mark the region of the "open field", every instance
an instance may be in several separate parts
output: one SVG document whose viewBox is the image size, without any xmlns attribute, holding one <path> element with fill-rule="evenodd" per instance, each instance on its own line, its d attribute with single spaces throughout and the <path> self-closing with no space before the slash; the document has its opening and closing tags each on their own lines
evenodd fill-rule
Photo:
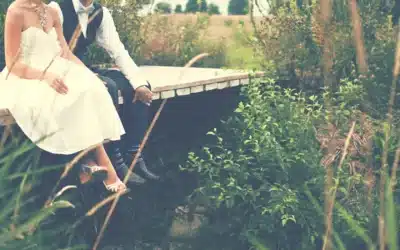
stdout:
<svg viewBox="0 0 400 250">
<path fill-rule="evenodd" d="M 207 30 L 207 35 L 210 39 L 214 39 L 229 38 L 233 36 L 235 31 L 234 27 L 238 27 L 243 24 L 246 30 L 251 31 L 252 27 L 250 16 L 242 15 L 231 16 L 219 15 L 213 15 L 209 17 L 209 26 Z M 169 22 L 178 27 L 183 25 L 189 22 L 195 23 L 198 19 L 209 15 L 205 14 L 198 14 L 200 15 L 192 14 L 171 14 L 169 15 L 152 15 L 145 18 L 145 23 L 149 22 L 153 22 L 161 18 L 167 18 L 168 22 Z M 255 17 L 257 23 L 260 23 L 262 19 L 261 17 Z"/>
<path fill-rule="evenodd" d="M 230 16 L 216 15 L 210 16 L 206 14 L 171 14 L 169 15 L 150 15 L 144 18 L 141 32 L 145 42 L 142 48 L 143 57 L 147 59 L 153 58 L 154 55 L 179 55 L 182 53 L 188 53 L 188 47 L 193 46 L 200 49 L 198 53 L 206 51 L 215 55 L 220 55 L 213 60 L 224 60 L 223 66 L 234 68 L 260 69 L 259 57 L 254 55 L 253 49 L 251 45 L 247 40 L 254 29 L 249 16 Z M 255 17 L 256 25 L 261 23 L 263 17 Z M 166 62 L 157 62 L 157 65 L 162 64 Z"/>
</svg>

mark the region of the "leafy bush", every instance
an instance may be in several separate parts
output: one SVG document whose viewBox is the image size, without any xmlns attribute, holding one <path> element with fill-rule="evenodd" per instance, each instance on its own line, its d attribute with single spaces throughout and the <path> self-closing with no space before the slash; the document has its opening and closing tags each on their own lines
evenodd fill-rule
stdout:
<svg viewBox="0 0 400 250">
<path fill-rule="evenodd" d="M 326 177 L 326 169 L 332 168 L 338 164 L 351 123 L 357 120 L 357 125 L 352 138 L 352 144 L 348 149 L 348 156 L 342 168 L 334 168 L 334 183 L 338 183 L 336 203 L 344 209 L 334 211 L 334 228 L 341 231 L 335 232 L 337 242 L 351 249 L 355 249 L 365 244 L 348 221 L 348 216 L 353 217 L 355 224 L 366 229 L 368 235 L 375 235 L 376 217 L 378 213 L 375 170 L 380 167 L 379 153 L 373 153 L 371 143 L 378 138 L 375 134 L 377 124 L 370 117 L 356 109 L 365 93 L 361 86 L 348 81 L 343 84 L 332 103 L 334 112 L 333 121 L 327 127 L 327 109 L 321 102 L 322 98 L 316 95 L 308 97 L 291 89 L 281 88 L 272 81 L 268 80 L 263 82 L 254 82 L 244 89 L 245 101 L 239 105 L 234 116 L 222 124 L 222 129 L 209 132 L 212 137 L 208 146 L 202 152 L 190 154 L 188 164 L 182 169 L 199 174 L 199 184 L 197 190 L 191 197 L 194 204 L 202 204 L 207 207 L 209 223 L 206 227 L 210 237 L 218 237 L 218 243 L 213 242 L 206 245 L 209 249 L 248 249 L 253 238 L 259 239 L 260 242 L 271 249 L 319 249 L 324 235 L 324 215 L 321 206 L 324 198 L 324 184 Z M 368 162 L 369 157 L 376 158 L 372 164 Z M 397 138 L 390 145 L 396 145 Z M 378 143 L 375 148 L 383 148 Z M 395 153 L 392 147 L 391 154 Z"/>
<path fill-rule="evenodd" d="M 215 142 L 211 148 L 205 148 L 201 156 L 190 154 L 187 170 L 196 172 L 200 174 L 200 183 L 197 194 L 207 201 L 211 208 L 217 215 L 214 222 L 222 227 L 218 231 L 225 239 L 220 241 L 228 242 L 222 249 L 246 249 L 246 236 L 252 235 L 262 239 L 270 246 L 279 246 L 279 249 L 294 249 L 294 241 L 298 249 L 299 241 L 310 247 L 315 236 L 317 223 L 308 221 L 308 217 L 313 216 L 313 211 L 309 210 L 304 194 L 301 190 L 305 184 L 320 186 L 322 181 L 323 169 L 319 164 L 321 154 L 312 124 L 322 117 L 321 106 L 314 98 L 310 103 L 304 96 L 289 89 L 283 89 L 271 82 L 264 84 L 258 81 L 245 90 L 248 100 L 240 104 L 236 111 L 237 115 L 227 121 L 224 125 L 225 131 L 218 133 L 216 131 L 209 133 L 215 136 Z M 289 236 L 298 240 L 287 241 Z"/>
</svg>

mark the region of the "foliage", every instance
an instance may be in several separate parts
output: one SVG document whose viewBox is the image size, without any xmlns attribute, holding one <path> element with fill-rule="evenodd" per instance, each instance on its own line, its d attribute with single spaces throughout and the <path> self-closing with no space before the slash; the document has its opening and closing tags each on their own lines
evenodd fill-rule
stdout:
<svg viewBox="0 0 400 250">
<path fill-rule="evenodd" d="M 232 117 L 222 123 L 221 128 L 209 132 L 210 143 L 201 151 L 190 153 L 188 163 L 181 168 L 197 176 L 198 188 L 189 198 L 190 205 L 205 207 L 205 222 L 195 236 L 194 249 L 297 249 L 301 250 L 320 249 L 324 234 L 324 187 L 329 168 L 333 170 L 333 190 L 337 195 L 333 211 L 333 249 L 375 249 L 379 209 L 378 190 L 385 130 L 380 127 L 386 111 L 394 58 L 395 38 L 390 16 L 379 0 L 357 0 L 362 21 L 369 71 L 365 76 L 358 71 L 351 21 L 346 0 L 333 1 L 333 21 L 330 26 L 333 56 L 334 93 L 328 93 L 323 84 L 322 65 L 322 48 L 326 41 L 319 21 L 318 1 L 293 0 L 285 1 L 271 1 L 273 17 L 264 17 L 260 25 L 256 24 L 254 33 L 245 31 L 243 27 L 236 27 L 231 20 L 225 23 L 235 31 L 232 44 L 209 40 L 206 33 L 210 17 L 198 15 L 195 22 L 178 23 L 156 14 L 150 22 L 145 22 L 136 14 L 142 2 L 131 0 L 122 8 L 120 0 L 102 0 L 112 10 L 121 39 L 139 64 L 181 66 L 194 56 L 202 52 L 211 52 L 211 56 L 196 65 L 202 67 L 237 67 L 258 70 L 262 68 L 268 76 L 280 79 L 277 83 L 271 80 L 255 81 L 243 88 L 243 100 Z M 49 209 L 31 205 L 30 198 L 37 194 L 30 190 L 36 186 L 39 172 L 46 171 L 24 163 L 35 162 L 35 157 L 26 153 L 24 147 L 9 149 L 0 154 L 0 187 L 4 194 L 0 198 L 0 225 L 5 225 L 0 233 L 0 249 L 22 249 L 34 246 L 41 249 L 59 249 L 62 242 L 55 242 L 51 237 L 70 236 L 49 213 L 60 205 L 71 205 L 64 200 Z M 388 228 L 388 241 L 392 249 L 396 249 L 398 218 L 398 187 L 387 183 L 385 205 Z M 399 141 L 398 131 L 393 129 L 390 134 L 388 164 L 395 174 L 396 165 L 392 166 Z M 185 12 L 209 12 L 214 6 L 203 1 L 189 0 Z M 97 48 L 91 48 L 87 63 L 104 63 L 110 60 L 106 54 Z M 230 0 L 230 14 L 247 14 L 247 0 Z M 47 216 L 31 236 L 25 226 L 31 216 Z M 356 125 L 342 166 L 338 167 L 346 142 L 346 138 L 353 121 Z M 13 226 L 24 231 L 25 238 L 17 241 L 9 236 L 19 236 Z M 4 14 L 10 0 L 0 2 Z M 182 5 L 176 5 L 175 13 L 182 12 Z M 18 160 L 18 164 L 11 164 L 3 159 Z M 142 224 L 146 224 L 152 218 L 144 218 Z M 331 106 L 322 103 L 324 99 L 330 101 Z M 1 245 L 4 239 L 8 240 L 6 246 Z M 25 151 L 22 158 L 19 154 L 19 150 Z M 2 14 L 0 23 L 5 22 Z"/>
<path fill-rule="evenodd" d="M 186 4 L 185 12 L 188 13 L 205 12 L 207 12 L 207 4 L 206 0 L 188 0 Z"/>
<path fill-rule="evenodd" d="M 158 2 L 155 7 L 155 10 L 153 10 L 157 13 L 165 14 L 169 14 L 172 13 L 172 8 L 170 3 L 166 2 Z"/>
<path fill-rule="evenodd" d="M 221 129 L 210 131 L 210 142 L 200 153 L 190 153 L 188 164 L 181 168 L 199 174 L 199 182 L 197 190 L 191 197 L 191 203 L 207 206 L 207 215 L 210 223 L 205 226 L 208 237 L 220 237 L 219 244 L 205 244 L 210 249 L 249 249 L 255 239 L 270 249 L 319 249 L 324 235 L 324 215 L 322 206 L 324 194 L 325 169 L 338 164 L 351 121 L 358 121 L 349 151 L 349 156 L 343 168 L 334 170 L 335 174 L 334 182 L 338 183 L 336 205 L 341 208 L 334 211 L 335 244 L 341 244 L 350 249 L 358 249 L 368 243 L 353 230 L 355 226 L 362 228 L 368 237 L 376 235 L 376 220 L 378 204 L 375 176 L 371 175 L 380 164 L 379 153 L 371 151 L 371 142 L 379 140 L 379 135 L 373 135 L 377 124 L 367 115 L 357 110 L 365 92 L 361 85 L 345 80 L 332 102 L 335 116 L 332 123 L 326 127 L 326 108 L 322 103 L 322 96 L 307 96 L 292 89 L 278 87 L 271 79 L 260 82 L 254 82 L 244 89 L 245 101 L 239 104 L 236 115 L 224 122 Z M 398 138 L 395 134 L 391 145 L 396 145 Z M 370 167 L 367 163 L 371 155 L 374 161 Z M 382 148 L 382 144 L 376 144 L 376 148 Z M 394 147 L 390 151 L 393 158 Z M 354 218 L 349 224 L 348 218 Z M 335 152 L 329 151 L 333 147 Z"/>
<path fill-rule="evenodd" d="M 208 14 L 213 15 L 217 15 L 221 14 L 219 8 L 219 6 L 213 3 L 210 3 L 208 6 Z"/>
<path fill-rule="evenodd" d="M 391 81 L 392 73 L 393 58 L 386 55 L 395 49 L 395 43 L 392 25 L 386 11 L 382 11 L 381 1 L 375 1 L 358 1 L 365 43 L 365 50 L 368 54 L 368 60 L 369 72 L 365 75 L 360 74 L 356 60 L 356 50 L 353 37 L 351 20 L 348 10 L 347 1 L 334 1 L 332 24 L 329 26 L 333 53 L 333 88 L 337 90 L 340 85 L 340 79 L 349 78 L 353 81 L 360 81 L 367 91 L 367 98 L 363 108 L 375 116 L 380 116 L 387 107 L 390 86 L 386 83 Z M 324 35 L 318 20 L 320 13 L 317 1 L 312 4 L 302 4 L 300 9 L 298 1 L 292 0 L 284 3 L 279 0 L 272 10 L 275 16 L 264 17 L 261 25 L 257 27 L 256 35 L 258 43 L 257 48 L 269 59 L 274 62 L 279 79 L 286 79 L 290 82 L 290 86 L 315 93 L 320 92 L 323 87 L 322 76 L 322 50 L 324 43 Z"/>
<path fill-rule="evenodd" d="M 253 31 L 248 29 L 241 23 L 234 25 L 233 21 L 230 19 L 225 21 L 224 25 L 231 28 L 233 32 L 233 35 L 230 42 L 227 46 L 226 61 L 226 67 L 230 68 L 243 69 L 254 71 L 263 71 L 267 75 L 271 77 L 275 74 L 275 67 L 272 63 L 268 66 L 265 65 L 269 64 L 261 52 L 259 50 L 253 49 L 257 46 L 254 35 Z"/>
<path fill-rule="evenodd" d="M 207 52 L 211 55 L 195 65 L 198 67 L 222 67 L 225 63 L 225 46 L 222 41 L 208 41 L 206 38 L 207 34 L 206 31 L 209 24 L 209 16 L 197 14 L 196 21 L 189 20 L 176 23 L 167 17 L 155 15 L 147 22 L 143 24 L 143 29 L 142 37 L 146 42 L 140 47 L 141 53 L 142 63 L 148 65 L 182 66 L 193 57 L 201 53 Z"/>
<path fill-rule="evenodd" d="M 174 12 L 177 13 L 183 13 L 183 8 L 181 4 L 177 4 L 175 7 L 175 8 Z"/>
<path fill-rule="evenodd" d="M 196 172 L 201 175 L 197 196 L 206 200 L 209 207 L 216 215 L 213 223 L 219 226 L 218 232 L 225 238 L 226 244 L 221 249 L 247 249 L 247 243 L 246 236 L 251 235 L 268 242 L 268 246 L 280 246 L 279 249 L 293 249 L 294 245 L 290 247 L 297 240 L 286 241 L 290 231 L 298 239 L 307 238 L 304 243 L 312 244 L 311 238 L 315 236 L 317 226 L 316 222 L 306 222 L 308 216 L 313 216 L 303 201 L 305 195 L 301 191 L 304 184 L 321 185 L 323 170 L 319 165 L 320 153 L 312 124 L 321 118 L 321 105 L 315 100 L 309 104 L 303 95 L 296 93 L 289 89 L 282 89 L 270 81 L 265 83 L 257 82 L 245 90 L 247 101 L 239 104 L 236 111 L 237 115 L 224 122 L 224 131 L 218 133 L 215 131 L 208 133 L 214 136 L 212 147 L 206 147 L 201 155 L 190 154 L 187 170 Z"/>
<path fill-rule="evenodd" d="M 249 12 L 248 7 L 248 0 L 230 0 L 229 2 L 228 9 L 228 13 L 231 15 L 244 15 L 248 13 Z"/>
<path fill-rule="evenodd" d="M 0 232 L 0 248 L 6 250 L 35 248 L 46 250 L 59 249 L 67 247 L 70 249 L 85 249 L 84 246 L 75 246 L 68 243 L 68 238 L 71 234 L 71 217 L 65 227 L 60 221 L 55 221 L 55 213 L 61 210 L 72 210 L 74 207 L 69 201 L 65 200 L 65 192 L 61 192 L 49 205 L 44 207 L 42 201 L 44 196 L 49 195 L 49 190 L 42 189 L 46 184 L 41 183 L 41 179 L 51 171 L 59 169 L 59 166 L 40 166 L 39 160 L 40 154 L 32 143 L 21 138 L 20 133 L 13 132 L 13 137 L 8 137 L 6 146 L 1 142 L 0 149 L 0 187 L 2 191 L 0 197 L 0 224 L 2 229 Z M 0 133 L 2 138 L 6 138 L 4 133 Z M 1 132 L 5 132 L 3 128 L 0 128 Z M 58 238 L 55 242 L 54 238 Z"/>
</svg>

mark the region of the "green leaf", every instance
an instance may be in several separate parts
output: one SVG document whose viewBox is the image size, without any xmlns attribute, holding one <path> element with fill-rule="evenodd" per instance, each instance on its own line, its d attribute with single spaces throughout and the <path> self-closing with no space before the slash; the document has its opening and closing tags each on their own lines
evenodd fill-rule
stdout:
<svg viewBox="0 0 400 250">
<path fill-rule="evenodd" d="M 50 206 L 41 210 L 33 216 L 26 222 L 22 225 L 16 228 L 15 232 L 11 232 L 5 233 L 0 235 L 0 245 L 3 245 L 12 240 L 13 240 L 15 235 L 18 235 L 26 233 L 33 227 L 35 227 L 41 223 L 42 221 L 50 216 L 57 210 L 61 208 L 64 208 L 73 207 L 73 206 L 70 202 L 61 200 L 55 202 Z"/>
<path fill-rule="evenodd" d="M 396 210 L 394 202 L 392 187 L 390 185 L 386 185 L 386 207 L 385 205 L 386 211 L 385 216 L 386 218 L 385 222 L 387 225 L 386 229 L 386 233 L 388 236 L 388 241 L 389 249 L 392 250 L 397 250 L 398 248 L 398 241 L 397 237 L 398 233 L 397 223 L 398 223 L 396 214 Z M 390 184 L 390 181 L 388 181 L 388 184 Z"/>
</svg>

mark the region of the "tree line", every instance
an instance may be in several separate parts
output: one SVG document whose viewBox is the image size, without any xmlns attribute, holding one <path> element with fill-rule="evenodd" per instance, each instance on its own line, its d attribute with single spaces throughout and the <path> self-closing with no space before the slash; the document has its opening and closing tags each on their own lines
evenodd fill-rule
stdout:
<svg viewBox="0 0 400 250">
<path fill-rule="evenodd" d="M 155 12 L 164 14 L 179 13 L 194 13 L 198 12 L 207 13 L 211 15 L 217 15 L 221 14 L 219 6 L 214 3 L 209 3 L 205 0 L 188 0 L 184 9 L 181 4 L 177 4 L 174 10 L 172 10 L 172 5 L 167 2 L 158 2 L 155 7 Z M 248 0 L 230 0 L 228 7 L 228 15 L 244 15 L 248 13 Z"/>
</svg>

